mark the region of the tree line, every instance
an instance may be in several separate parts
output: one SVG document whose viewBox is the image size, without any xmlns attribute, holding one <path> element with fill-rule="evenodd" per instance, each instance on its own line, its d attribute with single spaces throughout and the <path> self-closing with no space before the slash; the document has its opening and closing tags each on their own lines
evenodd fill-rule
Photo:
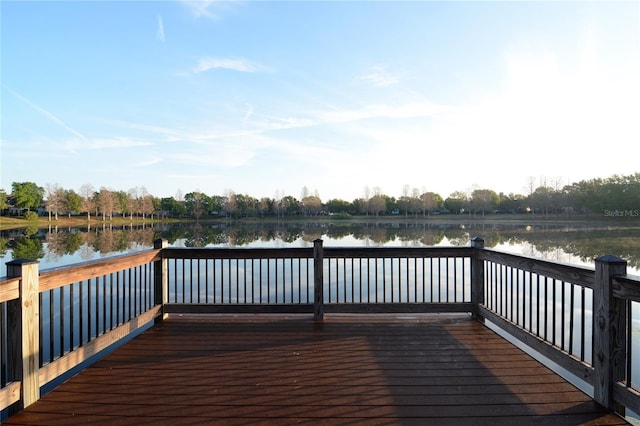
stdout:
<svg viewBox="0 0 640 426">
<path fill-rule="evenodd" d="M 376 216 L 384 215 L 425 216 L 442 213 L 484 215 L 490 213 L 525 213 L 546 215 L 601 214 L 608 216 L 625 216 L 640 217 L 640 173 L 629 175 L 616 175 L 606 178 L 596 178 L 562 186 L 560 180 L 530 179 L 528 194 L 506 194 L 479 188 L 468 191 L 457 191 L 444 198 L 439 194 L 405 186 L 400 197 L 385 195 L 380 188 L 364 188 L 364 196 L 353 200 L 331 199 L 323 202 L 317 192 L 312 193 L 304 186 L 299 199 L 289 194 L 258 198 L 228 190 L 222 195 L 210 195 L 197 190 L 181 196 L 159 198 L 152 195 L 143 187 L 136 187 L 126 191 L 103 188 L 96 190 L 90 185 L 82 185 L 78 191 L 63 188 L 56 184 L 48 184 L 42 187 L 32 182 L 13 182 L 11 195 L 0 189 L 0 211 L 4 214 L 34 214 L 34 210 L 49 215 L 49 219 L 81 214 L 91 217 L 100 217 L 104 220 L 117 216 L 135 218 L 194 218 L 229 217 L 234 218 L 259 217 L 314 216 L 328 214 L 346 217 L 355 215 Z"/>
</svg>

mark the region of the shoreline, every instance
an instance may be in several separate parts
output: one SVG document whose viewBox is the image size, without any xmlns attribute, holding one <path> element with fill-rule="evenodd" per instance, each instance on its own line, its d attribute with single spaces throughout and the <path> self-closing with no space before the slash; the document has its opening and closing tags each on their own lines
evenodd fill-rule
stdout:
<svg viewBox="0 0 640 426">
<path fill-rule="evenodd" d="M 80 227 L 108 225 L 113 226 L 121 226 L 181 223 L 222 223 L 230 225 L 266 224 L 289 223 L 325 223 L 338 226 L 362 223 L 433 223 L 437 224 L 454 223 L 477 224 L 481 223 L 496 224 L 572 224 L 587 223 L 605 226 L 640 226 L 640 217 L 615 217 L 599 215 L 563 216 L 528 215 L 516 214 L 460 215 L 446 214 L 444 215 L 416 216 L 391 215 L 379 216 L 351 216 L 347 218 L 337 218 L 330 216 L 301 216 L 260 218 L 256 217 L 236 218 L 209 218 L 202 220 L 197 220 L 192 218 L 152 219 L 134 219 L 116 218 L 109 220 L 103 220 L 99 218 L 93 218 L 89 220 L 85 217 L 62 218 L 49 220 L 48 217 L 41 217 L 36 221 L 28 221 L 19 217 L 0 217 L 0 230 L 22 229 L 30 227 L 40 229 L 54 226 L 61 227 Z"/>
</svg>

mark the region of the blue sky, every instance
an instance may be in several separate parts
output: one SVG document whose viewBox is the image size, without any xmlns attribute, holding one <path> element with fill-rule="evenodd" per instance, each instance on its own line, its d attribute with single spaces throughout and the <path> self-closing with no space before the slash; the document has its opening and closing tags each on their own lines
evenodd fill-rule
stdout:
<svg viewBox="0 0 640 426">
<path fill-rule="evenodd" d="M 304 186 L 324 199 L 363 197 L 367 188 L 400 197 L 405 186 L 437 192 L 446 198 L 451 192 L 487 188 L 506 193 L 526 193 L 530 178 L 552 184 L 640 172 L 640 2 L 519 2 L 254 1 L 138 1 L 31 2 L 1 1 L 1 187 L 10 192 L 11 182 L 31 181 L 77 190 L 84 184 L 121 190 L 144 186 L 152 195 L 164 197 L 197 190 L 216 196 L 230 190 L 258 197 L 300 196 Z"/>
</svg>

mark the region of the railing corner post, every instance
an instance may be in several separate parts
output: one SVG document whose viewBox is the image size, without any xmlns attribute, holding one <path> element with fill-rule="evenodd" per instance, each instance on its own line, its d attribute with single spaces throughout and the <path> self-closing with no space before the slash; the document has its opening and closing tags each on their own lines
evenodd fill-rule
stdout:
<svg viewBox="0 0 640 426">
<path fill-rule="evenodd" d="M 154 241 L 154 249 L 161 249 L 161 259 L 155 262 L 154 267 L 154 289 L 155 305 L 159 305 L 161 308 L 161 313 L 157 319 L 160 320 L 166 319 L 167 315 L 165 312 L 165 306 L 168 302 L 168 261 L 162 254 L 162 249 L 168 247 L 168 240 L 164 239 L 158 239 Z"/>
<path fill-rule="evenodd" d="M 475 236 L 477 237 L 473 237 L 470 241 L 470 244 L 472 248 L 477 248 L 481 249 L 485 247 L 484 246 L 485 241 L 481 237 Z"/>
<path fill-rule="evenodd" d="M 19 298 L 7 303 L 7 314 L 9 325 L 7 338 L 8 350 L 8 369 L 10 381 L 21 381 L 21 408 L 26 408 L 38 400 L 40 396 L 39 369 L 39 345 L 40 341 L 39 328 L 40 319 L 39 310 L 39 261 L 19 259 L 7 263 L 7 277 L 20 277 Z"/>
<path fill-rule="evenodd" d="M 159 238 L 153 241 L 154 247 L 154 249 L 160 249 L 168 247 L 168 241 L 167 239 Z"/>
<path fill-rule="evenodd" d="M 595 278 L 593 294 L 593 310 L 594 314 L 593 329 L 594 400 L 609 410 L 614 410 L 613 389 L 614 383 L 624 379 L 626 367 L 626 327 L 627 305 L 626 301 L 613 297 L 612 278 L 617 275 L 626 275 L 627 263 L 624 259 L 611 255 L 604 255 L 595 259 Z"/>
<path fill-rule="evenodd" d="M 314 240 L 313 254 L 314 260 L 314 321 L 322 321 L 324 318 L 324 291 L 323 286 L 324 282 L 323 273 L 323 240 L 318 238 L 319 239 Z"/>
<path fill-rule="evenodd" d="M 485 283 L 484 282 L 484 261 L 479 258 L 478 254 L 481 249 L 484 249 L 484 239 L 477 236 L 470 240 L 470 245 L 473 250 L 471 262 L 471 300 L 473 307 L 472 318 L 476 320 L 480 320 L 479 307 L 484 304 Z"/>
</svg>

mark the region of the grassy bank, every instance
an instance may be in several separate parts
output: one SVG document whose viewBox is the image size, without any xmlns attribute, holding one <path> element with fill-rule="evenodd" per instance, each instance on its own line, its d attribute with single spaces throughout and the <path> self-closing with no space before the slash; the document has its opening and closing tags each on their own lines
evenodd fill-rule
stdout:
<svg viewBox="0 0 640 426">
<path fill-rule="evenodd" d="M 40 217 L 36 220 L 28 221 L 21 217 L 10 217 L 2 216 L 0 219 L 0 230 L 3 230 L 29 227 L 46 228 L 50 226 L 69 227 L 85 227 L 89 225 L 94 226 L 101 225 L 105 223 L 115 226 L 146 224 L 157 223 L 161 221 L 146 219 L 145 220 L 137 219 L 132 220 L 128 218 L 116 218 L 104 221 L 100 218 L 93 217 L 89 220 L 85 217 L 61 217 L 57 220 L 49 220 L 48 217 Z M 170 221 L 179 222 L 173 219 Z"/>
</svg>

